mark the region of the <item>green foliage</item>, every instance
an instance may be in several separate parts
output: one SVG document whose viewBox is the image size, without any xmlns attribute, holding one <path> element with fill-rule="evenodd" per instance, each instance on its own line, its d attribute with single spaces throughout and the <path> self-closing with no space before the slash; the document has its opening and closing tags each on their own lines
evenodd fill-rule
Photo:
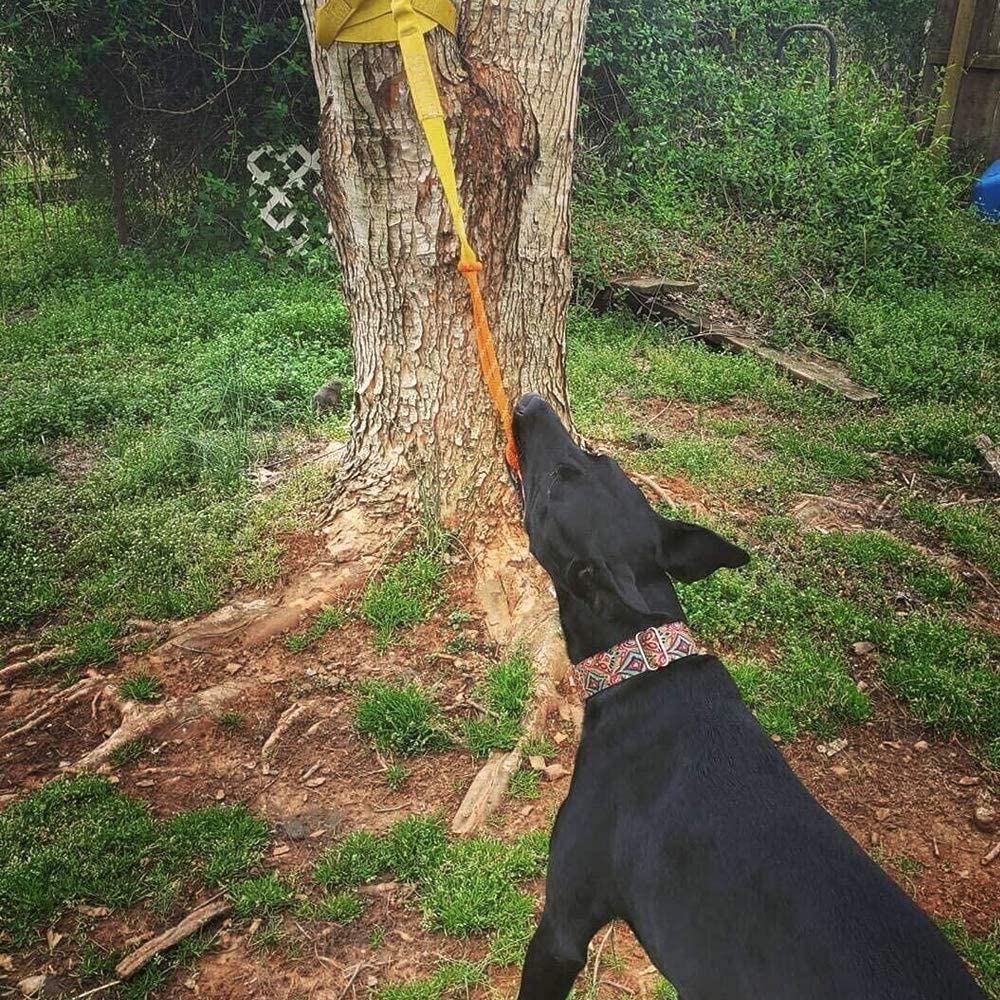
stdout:
<svg viewBox="0 0 1000 1000">
<path fill-rule="evenodd" d="M 318 860 L 314 870 L 314 876 L 318 884 L 327 889 L 350 889 L 374 879 L 388 865 L 388 855 L 384 840 L 366 831 L 356 831 L 347 835 L 336 845 L 325 851 Z"/>
<path fill-rule="evenodd" d="M 219 727 L 226 735 L 233 735 L 240 731 L 245 727 L 246 721 L 242 713 L 237 711 L 230 710 L 219 715 L 216 720 Z"/>
<path fill-rule="evenodd" d="M 370 681 L 360 685 L 361 695 L 356 707 L 355 722 L 358 733 L 371 738 L 379 750 L 405 754 L 423 753 L 441 749 L 450 745 L 451 739 L 444 726 L 440 710 L 428 692 L 417 684 L 401 686 L 385 682 Z"/>
<path fill-rule="evenodd" d="M 128 617 L 162 618 L 208 610 L 236 583 L 263 584 L 277 575 L 280 549 L 274 534 L 293 525 L 297 511 L 327 490 L 316 470 L 290 477 L 264 499 L 256 497 L 244 471 L 274 448 L 275 431 L 290 424 L 304 434 L 314 426 L 310 397 L 331 375 L 351 380 L 346 314 L 335 291 L 284 267 L 235 256 L 159 262 L 132 251 L 77 278 L 59 276 L 48 285 L 15 285 L 10 272 L 0 272 L 0 303 L 19 301 L 34 308 L 6 326 L 0 342 L 0 365 L 8 377 L 0 421 L 0 456 L 27 451 L 43 456 L 48 470 L 5 477 L 0 485 L 0 628 L 28 626 L 41 615 L 57 613 L 85 639 L 89 623 L 100 620 L 120 627 Z M 108 642 L 92 651 L 97 663 L 115 658 Z"/>
<path fill-rule="evenodd" d="M 521 768 L 512 776 L 508 786 L 508 793 L 511 798 L 520 799 L 539 799 L 540 773 L 529 768 Z"/>
<path fill-rule="evenodd" d="M 344 892 L 324 896 L 315 906 L 310 915 L 314 918 L 342 924 L 349 924 L 354 922 L 362 915 L 364 908 L 364 902 L 361 896 L 351 892 Z"/>
<path fill-rule="evenodd" d="M 122 680 L 119 685 L 119 693 L 122 698 L 142 702 L 151 702 L 160 698 L 163 692 L 161 681 L 156 677 L 141 670 Z"/>
<path fill-rule="evenodd" d="M 236 914 L 241 917 L 273 915 L 289 908 L 294 900 L 294 890 L 277 874 L 272 872 L 266 875 L 247 879 L 238 882 L 230 888 L 229 893 Z"/>
<path fill-rule="evenodd" d="M 663 978 L 659 978 L 653 987 L 652 994 L 654 1000 L 679 1000 L 679 996 L 676 990 L 670 982 Z"/>
<path fill-rule="evenodd" d="M 138 737 L 115 746 L 111 753 L 111 761 L 116 768 L 125 767 L 136 762 L 144 756 L 149 747 L 147 739 L 143 737 Z"/>
<path fill-rule="evenodd" d="M 347 614 L 344 609 L 338 606 L 328 606 L 322 609 L 308 629 L 303 632 L 291 634 L 286 639 L 286 647 L 293 653 L 302 652 L 324 635 L 329 631 L 341 628 L 347 619 Z"/>
<path fill-rule="evenodd" d="M 416 549 L 365 588 L 360 607 L 361 617 L 376 630 L 376 642 L 380 649 L 385 649 L 400 630 L 422 623 L 441 599 L 439 584 L 445 570 L 435 550 Z"/>
<path fill-rule="evenodd" d="M 426 978 L 396 983 L 389 983 L 382 986 L 373 994 L 375 1000 L 445 1000 L 452 997 L 458 998 L 468 996 L 473 988 L 484 983 L 486 978 L 483 964 L 464 960 L 451 960 L 439 962 L 434 974 Z"/>
<path fill-rule="evenodd" d="M 1000 516 L 996 510 L 985 504 L 975 507 L 966 507 L 958 505 L 944 506 L 916 498 L 905 498 L 900 505 L 901 513 L 927 529 L 940 535 L 959 554 L 975 562 L 991 572 L 995 578 L 1000 579 Z"/>
<path fill-rule="evenodd" d="M 448 839 L 446 825 L 440 816 L 425 816 L 413 815 L 394 824 L 386 838 L 386 847 L 388 864 L 399 879 L 409 882 L 421 882 L 435 869 L 439 866 L 447 848 Z"/>
<path fill-rule="evenodd" d="M 268 839 L 267 826 L 240 807 L 229 809 L 215 807 L 177 815 L 159 824 L 143 803 L 124 795 L 104 778 L 85 776 L 51 782 L 0 812 L 0 929 L 18 946 L 25 946 L 41 926 L 56 920 L 63 911 L 77 902 L 120 909 L 161 893 L 168 882 L 204 881 L 212 885 L 227 884 L 259 861 Z"/>
<path fill-rule="evenodd" d="M 385 774 L 386 783 L 392 791 L 398 791 L 405 783 L 410 776 L 410 772 L 404 765 L 397 763 L 392 763 L 386 767 Z"/>
<path fill-rule="evenodd" d="M 1000 1000 L 1000 920 L 994 926 L 992 932 L 983 937 L 975 937 L 958 921 L 943 921 L 940 927 L 958 951 L 972 966 L 977 979 L 987 995 L 992 1000 Z"/>
<path fill-rule="evenodd" d="M 466 721 L 464 729 L 466 740 L 474 756 L 485 756 L 495 749 L 512 750 L 521 735 L 523 714 L 534 685 L 534 669 L 529 657 L 521 649 L 516 649 L 499 664 L 489 669 L 481 695 L 490 714 L 486 718 Z"/>
</svg>

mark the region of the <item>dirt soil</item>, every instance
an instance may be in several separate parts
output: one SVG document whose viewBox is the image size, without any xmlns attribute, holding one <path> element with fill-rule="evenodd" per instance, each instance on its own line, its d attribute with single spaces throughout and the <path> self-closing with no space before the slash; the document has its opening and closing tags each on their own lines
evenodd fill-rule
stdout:
<svg viewBox="0 0 1000 1000">
<path fill-rule="evenodd" d="M 243 729 L 228 735 L 211 716 L 169 724 L 156 734 L 149 751 L 135 763 L 105 770 L 126 792 L 148 800 L 158 815 L 218 802 L 243 803 L 270 822 L 273 835 L 269 865 L 288 874 L 307 872 L 321 851 L 353 828 L 384 829 L 410 812 L 454 814 L 481 763 L 461 749 L 405 761 L 412 775 L 400 790 L 392 792 L 385 780 L 386 761 L 352 731 L 355 684 L 371 677 L 427 683 L 454 721 L 476 713 L 471 693 L 497 655 L 474 605 L 472 569 L 466 561 L 449 574 L 446 598 L 429 622 L 406 634 L 383 655 L 376 652 L 370 629 L 357 621 L 328 633 L 302 654 L 289 652 L 280 636 L 261 648 L 242 648 L 238 635 L 221 655 L 197 655 L 166 646 L 146 655 L 125 655 L 117 665 L 99 670 L 113 685 L 140 665 L 160 678 L 166 699 L 237 679 L 249 685 L 233 708 L 245 717 Z M 973 809 L 991 798 L 987 777 L 958 740 L 936 740 L 875 684 L 873 720 L 843 732 L 844 744 L 832 756 L 814 736 L 781 746 L 789 762 L 820 801 L 925 909 L 938 918 L 961 918 L 975 934 L 989 931 L 1000 909 L 1000 858 L 991 867 L 980 864 L 995 838 L 972 825 Z M 285 916 L 280 945 L 257 947 L 249 921 L 226 920 L 217 930 L 213 948 L 192 967 L 178 970 L 160 996 L 168 998 L 304 998 L 346 1000 L 382 983 L 429 974 L 440 957 L 483 957 L 485 940 L 449 938 L 426 930 L 405 886 L 385 882 L 364 889 L 371 902 L 361 920 L 347 927 L 307 925 Z M 0 745 L 0 806 L 60 774 L 114 730 L 120 720 L 113 700 L 84 698 L 20 740 Z M 50 953 L 44 946 L 13 958 L 8 984 L 39 971 L 65 977 L 79 957 L 77 942 L 85 928 L 103 943 L 122 949 L 172 925 L 197 900 L 186 900 L 178 910 L 155 921 L 146 909 L 98 918 L 74 911 L 56 927 L 65 936 Z M 657 975 L 625 927 L 597 936 L 587 976 L 601 984 L 603 995 L 648 995 Z M 539 800 L 506 800 L 485 831 L 504 837 L 549 826 L 569 784 L 566 777 L 542 782 Z M 870 484 L 820 498 L 817 516 L 864 526 L 885 526 L 883 496 Z M 58 676 L 28 673 L 0 690 L 0 732 L 5 732 L 40 700 L 59 690 Z M 572 769 L 577 737 L 568 707 L 576 696 L 566 687 L 546 719 L 546 735 L 558 748 L 557 762 Z M 718 508 L 718 501 L 680 477 L 656 479 L 656 487 L 688 505 Z M 310 531 L 288 539 L 287 575 L 290 579 L 315 556 L 316 538 Z M 265 762 L 260 751 L 284 712 L 298 703 L 303 709 Z M 997 599 L 989 580 L 976 592 L 984 618 L 996 619 Z M 495 972 L 491 985 L 505 995 L 516 992 L 518 969 Z M 453 608 L 473 616 L 457 629 L 447 622 Z M 455 656 L 444 649 L 459 635 L 467 650 Z M 716 407 L 713 416 L 749 416 L 730 407 Z M 857 679 L 872 676 L 861 659 Z"/>
</svg>

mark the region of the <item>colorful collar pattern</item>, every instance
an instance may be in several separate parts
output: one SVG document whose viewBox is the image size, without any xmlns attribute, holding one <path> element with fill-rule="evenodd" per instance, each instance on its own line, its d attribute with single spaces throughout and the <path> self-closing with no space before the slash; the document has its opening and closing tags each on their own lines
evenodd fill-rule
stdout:
<svg viewBox="0 0 1000 1000">
<path fill-rule="evenodd" d="M 696 646 L 692 633 L 684 623 L 674 622 L 641 631 L 633 638 L 626 640 L 609 650 L 595 654 L 572 666 L 571 677 L 573 684 L 586 698 L 644 672 L 662 669 L 672 662 L 695 653 Z"/>
</svg>

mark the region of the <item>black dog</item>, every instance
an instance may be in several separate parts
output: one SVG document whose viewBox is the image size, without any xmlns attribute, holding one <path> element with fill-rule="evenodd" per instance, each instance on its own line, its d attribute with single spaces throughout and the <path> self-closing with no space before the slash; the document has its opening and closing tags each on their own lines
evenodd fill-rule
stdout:
<svg viewBox="0 0 1000 1000">
<path fill-rule="evenodd" d="M 704 528 L 659 517 L 614 461 L 578 449 L 549 405 L 538 396 L 525 396 L 515 408 L 514 427 L 523 473 L 525 521 L 532 551 L 554 582 L 568 651 L 580 682 L 590 690 L 572 784 L 553 829 L 544 914 L 529 947 L 521 981 L 520 1000 L 563 1000 L 586 961 L 588 943 L 599 928 L 616 917 L 627 922 L 653 962 L 688 1000 L 986 1000 L 958 956 L 933 924 L 808 793 L 745 705 L 718 658 L 694 654 L 670 577 L 687 582 L 748 562 L 746 553 Z"/>
</svg>

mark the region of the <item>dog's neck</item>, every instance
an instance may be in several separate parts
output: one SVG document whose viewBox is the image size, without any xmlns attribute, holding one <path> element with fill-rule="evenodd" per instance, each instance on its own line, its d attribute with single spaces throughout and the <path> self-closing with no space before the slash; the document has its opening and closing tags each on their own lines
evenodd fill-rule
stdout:
<svg viewBox="0 0 1000 1000">
<path fill-rule="evenodd" d="M 674 661 L 694 654 L 697 650 L 693 636 L 686 624 L 679 621 L 645 629 L 602 652 L 594 654 L 573 664 L 571 676 L 575 687 L 585 699 L 642 673 L 663 669 Z"/>
</svg>

